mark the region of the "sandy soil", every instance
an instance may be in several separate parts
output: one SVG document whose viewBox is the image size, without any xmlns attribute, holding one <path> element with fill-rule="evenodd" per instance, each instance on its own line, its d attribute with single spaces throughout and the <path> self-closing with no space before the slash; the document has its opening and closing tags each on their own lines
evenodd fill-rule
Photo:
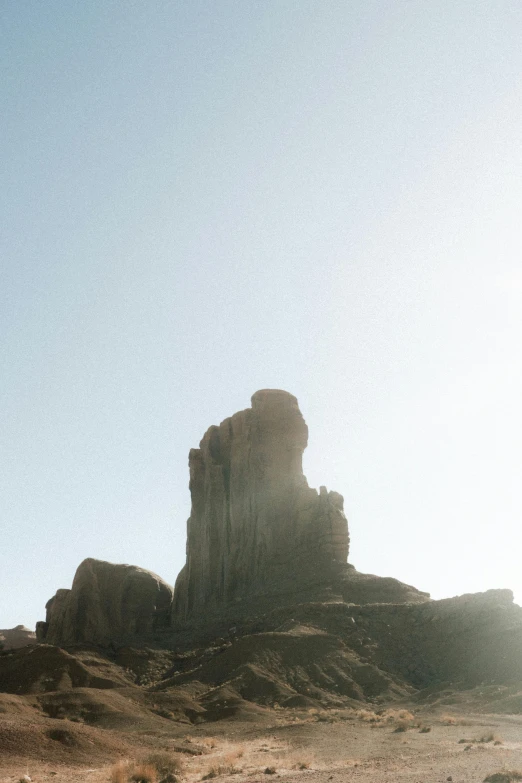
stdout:
<svg viewBox="0 0 522 783">
<path fill-rule="evenodd" d="M 104 783 L 110 781 L 114 765 L 123 760 L 140 761 L 152 752 L 160 751 L 180 760 L 182 771 L 178 777 L 185 783 L 197 783 L 213 769 L 221 783 L 278 779 L 324 783 L 364 782 L 369 781 L 425 783 L 479 783 L 489 774 L 505 769 L 522 769 L 522 715 L 449 714 L 413 708 L 414 720 L 403 721 L 396 715 L 375 725 L 375 718 L 370 711 L 336 711 L 323 713 L 271 710 L 268 721 L 262 724 L 237 720 L 227 720 L 193 726 L 167 721 L 163 727 L 130 732 L 76 725 L 68 720 L 29 721 L 26 715 L 0 715 L 0 783 L 17 783 L 25 774 L 35 783 Z M 9 736 L 21 744 L 9 746 Z M 55 740 L 48 738 L 54 727 Z M 20 751 L 24 741 L 28 752 Z M 48 744 L 41 741 L 43 730 Z"/>
</svg>

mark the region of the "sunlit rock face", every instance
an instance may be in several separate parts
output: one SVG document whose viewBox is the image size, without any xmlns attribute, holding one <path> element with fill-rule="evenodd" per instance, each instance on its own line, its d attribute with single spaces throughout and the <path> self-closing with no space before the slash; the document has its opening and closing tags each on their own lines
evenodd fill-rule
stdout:
<svg viewBox="0 0 522 783">
<path fill-rule="evenodd" d="M 348 528 L 341 495 L 321 487 L 319 492 L 309 487 L 302 471 L 302 456 L 307 444 L 308 429 L 294 396 L 281 390 L 261 390 L 253 395 L 251 408 L 237 413 L 207 431 L 198 449 L 192 449 L 189 458 L 192 507 L 187 526 L 187 561 L 177 580 L 174 598 L 174 618 L 185 618 L 225 604 L 241 602 L 250 596 L 276 593 L 333 576 L 346 564 L 349 546 Z"/>
</svg>

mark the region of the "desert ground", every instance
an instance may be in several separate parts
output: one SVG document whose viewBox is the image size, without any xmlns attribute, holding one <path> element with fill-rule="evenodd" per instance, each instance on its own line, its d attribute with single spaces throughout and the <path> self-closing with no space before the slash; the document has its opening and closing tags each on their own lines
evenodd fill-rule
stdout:
<svg viewBox="0 0 522 783">
<path fill-rule="evenodd" d="M 522 716 L 493 714 L 445 709 L 408 704 L 374 708 L 367 706 L 342 710 L 309 710 L 265 709 L 254 718 L 238 716 L 209 723 L 194 725 L 155 717 L 122 727 L 121 723 L 97 728 L 64 718 L 42 717 L 27 698 L 3 695 L 0 707 L 0 783 L 17 783 L 23 781 L 67 783 L 141 782 L 179 779 L 188 783 L 215 778 L 225 781 L 266 781 L 269 777 L 313 783 L 353 781 L 407 781 L 413 783 L 477 783 L 492 774 L 522 769 Z"/>
</svg>

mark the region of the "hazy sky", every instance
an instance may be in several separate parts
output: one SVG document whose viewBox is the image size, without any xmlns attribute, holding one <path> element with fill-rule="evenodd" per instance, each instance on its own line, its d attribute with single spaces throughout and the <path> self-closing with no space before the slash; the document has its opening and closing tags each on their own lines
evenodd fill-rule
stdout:
<svg viewBox="0 0 522 783">
<path fill-rule="evenodd" d="M 439 596 L 510 586 L 522 602 L 522 412 L 522 5 L 519 0 L 157 0 L 86 0 L 80 3 L 4 0 L 0 6 L 1 181 L 0 434 L 0 627 L 36 623 L 57 588 L 70 586 L 76 567 L 85 556 L 138 564 L 173 582 L 184 561 L 186 520 L 190 507 L 187 456 L 209 426 L 245 407 L 259 387 L 284 388 L 297 396 L 311 432 L 304 468 L 311 486 L 325 485 L 344 494 L 352 541 L 350 560 L 360 570 L 396 577 Z"/>
</svg>

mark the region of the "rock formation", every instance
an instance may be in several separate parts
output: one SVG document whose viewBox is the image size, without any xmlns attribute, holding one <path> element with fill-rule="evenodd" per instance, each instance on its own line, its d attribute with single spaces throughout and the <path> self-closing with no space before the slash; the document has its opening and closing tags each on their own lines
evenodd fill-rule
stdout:
<svg viewBox="0 0 522 783">
<path fill-rule="evenodd" d="M 46 621 L 37 625 L 38 641 L 62 645 L 85 642 L 101 645 L 143 642 L 171 627 L 175 636 L 182 627 L 190 626 L 194 639 L 195 625 L 205 630 L 212 618 L 238 618 L 283 605 L 289 606 L 304 601 L 344 600 L 353 603 L 418 603 L 428 600 L 430 596 L 391 578 L 382 578 L 357 572 L 347 561 L 349 546 L 348 528 L 341 495 L 322 486 L 319 491 L 309 487 L 302 469 L 302 456 L 308 440 L 308 429 L 294 396 L 282 390 L 260 390 L 252 396 L 252 407 L 237 413 L 207 431 L 198 448 L 190 451 L 189 460 L 192 507 L 187 526 L 187 560 L 177 579 L 175 591 L 155 575 L 137 567 L 87 559 L 79 566 L 71 589 L 60 589 L 48 603 Z"/>
<path fill-rule="evenodd" d="M 112 688 L 127 683 L 130 669 L 136 677 L 133 687 L 153 682 L 155 712 L 160 695 L 191 704 L 186 714 L 210 720 L 230 716 L 247 702 L 306 707 L 347 705 L 347 699 L 396 699 L 426 688 L 423 699 L 456 682 L 459 688 L 491 687 L 488 692 L 510 709 L 519 709 L 518 691 L 503 690 L 503 684 L 522 681 L 522 609 L 514 604 L 511 591 L 495 591 L 440 601 L 394 579 L 361 574 L 347 560 L 350 539 L 341 496 L 322 487 L 319 492 L 309 487 L 301 469 L 308 432 L 295 397 L 281 390 L 264 390 L 253 394 L 251 407 L 210 428 L 189 456 L 192 508 L 187 527 L 187 558 L 173 591 L 162 579 L 140 568 L 86 559 L 78 568 L 71 590 L 59 590 L 47 605 L 47 622 L 37 624 L 38 639 L 48 644 L 0 655 L 0 690 L 16 693 L 65 690 L 72 688 Z M 81 651 L 81 644 L 116 647 L 92 670 L 92 649 Z M 77 645 L 73 651 L 57 650 L 49 645 Z M 195 705 L 192 684 L 196 679 L 199 703 Z"/>
<path fill-rule="evenodd" d="M 11 629 L 0 629 L 0 649 L 14 649 L 29 645 L 36 643 L 36 634 L 21 624 Z"/>
<path fill-rule="evenodd" d="M 262 390 L 253 394 L 251 407 L 209 428 L 197 449 L 191 449 L 189 458 L 192 510 L 187 526 L 187 561 L 176 582 L 173 616 L 187 618 L 221 605 L 238 602 L 255 595 L 272 594 L 330 578 L 346 564 L 349 545 L 348 528 L 341 495 L 321 487 L 319 492 L 309 487 L 302 471 L 302 456 L 308 440 L 308 429 L 294 396 L 281 390 Z"/>
<path fill-rule="evenodd" d="M 81 563 L 76 572 L 71 590 L 61 589 L 48 601 L 46 622 L 37 624 L 38 641 L 50 644 L 72 644 L 82 642 L 104 645 L 116 642 L 127 643 L 146 640 L 159 630 L 168 625 L 172 598 L 172 588 L 159 577 L 149 571 L 130 565 L 114 564 L 89 558 Z"/>
</svg>

